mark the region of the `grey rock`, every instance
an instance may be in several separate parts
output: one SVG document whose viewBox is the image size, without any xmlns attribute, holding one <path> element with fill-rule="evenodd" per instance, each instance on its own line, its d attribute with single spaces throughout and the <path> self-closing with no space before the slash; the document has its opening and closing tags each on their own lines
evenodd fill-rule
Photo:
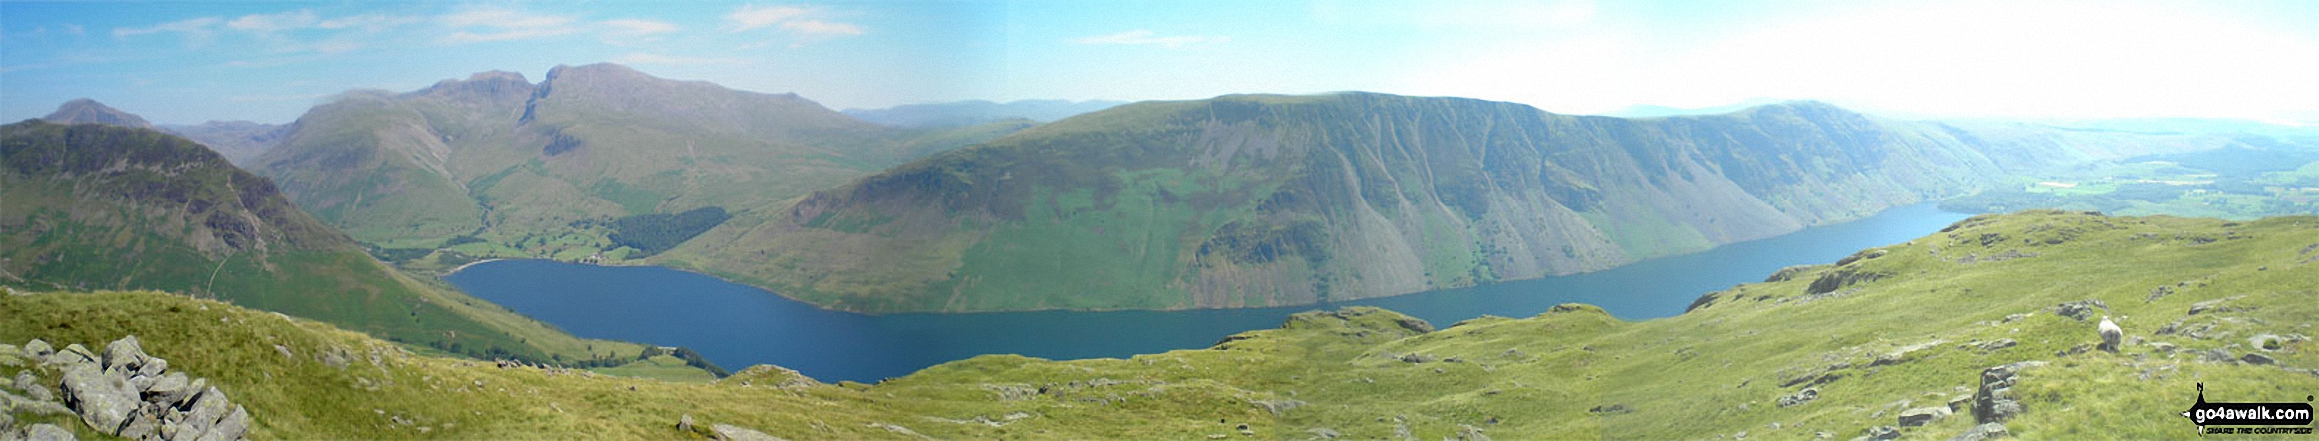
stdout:
<svg viewBox="0 0 2319 441">
<path fill-rule="evenodd" d="M 1915 427 L 1922 426 L 1946 417 L 1953 412 L 1945 407 L 1921 407 L 1904 410 L 1897 416 L 1897 423 L 1902 427 Z"/>
<path fill-rule="evenodd" d="M 2103 301 L 2090 299 L 2059 304 L 2054 308 L 2055 314 L 2083 321 L 2089 319 L 2097 313 L 2097 309 L 2107 311 L 2107 306 Z"/>
<path fill-rule="evenodd" d="M 1776 403 L 1781 407 L 1790 407 L 1807 403 L 1817 399 L 1819 395 L 1819 390 L 1815 387 L 1808 387 L 1800 391 L 1778 398 Z"/>
<path fill-rule="evenodd" d="M 131 335 L 109 343 L 105 347 L 102 359 L 105 370 L 109 372 L 132 373 L 141 368 L 147 357 L 135 336 Z"/>
<path fill-rule="evenodd" d="M 1994 341 L 1986 342 L 1979 344 L 1978 348 L 1984 351 L 1992 351 L 2016 346 L 2018 343 L 2015 339 L 2009 338 L 2005 338 Z"/>
<path fill-rule="evenodd" d="M 1458 439 L 1470 441 L 1488 441 L 1491 439 L 1484 434 L 1482 429 L 1470 425 L 1460 424 L 1460 429 L 1457 435 Z"/>
<path fill-rule="evenodd" d="M 102 432 L 115 433 L 138 406 L 138 394 L 120 377 L 106 374 L 93 364 L 75 364 L 66 372 L 62 384 L 67 406 L 75 410 L 86 424 Z"/>
<path fill-rule="evenodd" d="M 1252 400 L 1251 403 L 1276 417 L 1284 416 L 1286 412 L 1304 406 L 1309 403 L 1298 400 L 1288 399 L 1290 400 Z"/>
<path fill-rule="evenodd" d="M 1895 439 L 1899 437 L 1901 433 L 1896 427 L 1890 426 L 1877 426 L 1864 430 L 1864 435 L 1853 439 L 1858 440 L 1879 441 Z"/>
<path fill-rule="evenodd" d="M 783 439 L 754 430 L 725 424 L 715 424 L 710 427 L 714 439 L 733 441 L 779 441 Z"/>
<path fill-rule="evenodd" d="M 694 428 L 694 420 L 688 413 L 681 416 L 676 428 L 682 432 L 691 432 Z"/>
<path fill-rule="evenodd" d="M 2000 423 L 1985 423 L 1970 428 L 1949 440 L 1952 441 L 1979 441 L 2004 438 L 2010 435 L 2006 427 Z"/>
<path fill-rule="evenodd" d="M 172 406 L 181 401 L 194 392 L 186 375 L 180 372 L 171 372 L 161 376 L 149 387 L 145 389 L 143 396 L 144 400 L 151 403 Z"/>
<path fill-rule="evenodd" d="M 94 354 L 78 344 L 72 344 L 51 354 L 44 360 L 46 364 L 57 366 L 66 366 L 95 363 L 97 358 Z"/>
<path fill-rule="evenodd" d="M 2246 363 L 2257 365 L 2266 365 L 2273 364 L 2275 360 L 2265 355 L 2258 353 L 2248 353 L 2243 355 L 2240 359 Z"/>
<path fill-rule="evenodd" d="M 38 386 L 37 376 L 30 370 L 24 370 L 18 372 L 13 379 L 12 387 L 17 390 L 24 391 L 28 391 Z"/>
<path fill-rule="evenodd" d="M 232 412 L 228 414 L 195 439 L 205 441 L 211 440 L 224 441 L 231 441 L 241 439 L 246 433 L 250 426 L 250 418 L 245 409 L 236 405 Z"/>
<path fill-rule="evenodd" d="M 30 441 L 73 441 L 77 438 L 69 431 L 53 424 L 42 423 L 31 426 L 25 430 L 25 440 Z"/>
<path fill-rule="evenodd" d="M 208 431 L 222 418 L 232 411 L 232 407 L 222 392 L 212 387 L 202 391 L 191 407 L 186 413 L 184 424 L 186 429 L 193 429 L 191 433 L 203 433 Z"/>
<path fill-rule="evenodd" d="M 140 375 L 157 377 L 163 374 L 167 369 L 167 361 L 161 358 L 146 356 L 144 363 L 137 372 Z"/>
<path fill-rule="evenodd" d="M 0 414 L 5 414 L 11 412 L 27 413 L 33 415 L 72 415 L 73 411 L 63 405 L 47 399 L 20 397 L 0 390 Z"/>
<path fill-rule="evenodd" d="M 2041 361 L 2025 361 L 1987 368 L 1983 371 L 1981 383 L 1973 398 L 1972 410 L 1976 423 L 2001 423 L 2018 415 L 2026 409 L 2011 395 L 2011 389 L 2017 382 L 2017 376 L 2019 372 L 2026 369 L 2046 365 Z"/>
<path fill-rule="evenodd" d="M 48 343 L 39 339 L 33 339 L 22 346 L 22 350 L 30 357 L 36 359 L 44 359 L 55 352 L 54 348 Z"/>
<path fill-rule="evenodd" d="M 135 410 L 121 428 L 117 435 L 123 438 L 133 439 L 146 439 L 159 436 L 160 428 L 163 424 L 159 415 L 152 412 L 152 407 Z"/>
</svg>

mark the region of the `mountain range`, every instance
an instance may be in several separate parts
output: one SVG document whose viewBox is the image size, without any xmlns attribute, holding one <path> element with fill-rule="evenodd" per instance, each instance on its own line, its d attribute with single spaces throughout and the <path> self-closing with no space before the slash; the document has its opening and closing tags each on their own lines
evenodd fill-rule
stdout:
<svg viewBox="0 0 2319 441">
<path fill-rule="evenodd" d="M 2074 132 L 2001 125 L 1966 126 L 1878 119 L 1816 102 L 1791 102 L 1713 116 L 1636 119 L 1557 115 L 1513 103 L 1361 93 L 1308 96 L 1238 95 L 1205 100 L 1130 104 L 1050 123 L 967 148 L 928 157 L 772 209 L 752 210 L 655 260 L 766 286 L 785 295 L 840 309 L 877 312 L 1060 309 L 1157 309 L 1278 306 L 1355 299 L 1588 271 L 1856 218 L 1891 207 L 1971 192 L 2007 176 L 2096 160 L 2234 145 L 2229 137 Z"/>
<path fill-rule="evenodd" d="M 864 312 L 945 312 L 1054 309 L 1169 309 L 1300 305 L 1590 271 L 1862 217 L 1893 206 L 1958 196 L 2041 172 L 2130 157 L 2263 145 L 2267 138 L 2238 134 L 2087 130 L 1997 121 L 1933 122 L 1882 119 L 1815 102 L 1777 103 L 1719 114 L 1632 119 L 1560 115 L 1513 103 L 1353 92 L 1305 96 L 1233 95 L 1204 100 L 1148 102 L 967 102 L 838 113 L 795 94 L 766 94 L 651 76 L 619 65 L 558 66 L 537 84 L 510 72 L 488 72 L 410 92 L 354 91 L 316 107 L 289 125 L 210 126 L 209 134 L 274 145 L 245 164 L 318 219 L 345 232 L 376 255 L 412 268 L 447 268 L 481 257 L 517 257 L 682 267 L 756 285 L 825 307 Z M 79 102 L 58 111 L 62 119 L 133 122 L 135 116 Z M 1059 117 L 1052 123 L 997 115 Z"/>
</svg>

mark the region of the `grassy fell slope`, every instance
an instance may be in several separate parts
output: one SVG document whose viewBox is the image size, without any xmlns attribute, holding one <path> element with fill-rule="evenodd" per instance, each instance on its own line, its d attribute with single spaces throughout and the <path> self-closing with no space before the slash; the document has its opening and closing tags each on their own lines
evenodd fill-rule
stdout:
<svg viewBox="0 0 2319 441">
<path fill-rule="evenodd" d="M 801 199 L 783 209 L 748 212 L 657 260 L 759 285 L 826 307 L 871 312 L 1234 307 L 1308 304 L 1598 270 L 1644 258 L 1699 251 L 1715 245 L 1775 235 L 1996 183 L 1998 177 L 2096 158 L 2213 147 L 2227 138 L 1973 132 L 1937 124 L 1884 121 L 1818 103 L 1789 103 L 1718 116 L 1644 119 L 1560 116 L 1512 103 L 1343 92 L 1316 96 L 1237 95 L 1197 101 L 1138 103 L 1086 114 L 918 161 Z"/>
<path fill-rule="evenodd" d="M 2026 410 L 2004 422 L 2011 434 L 2029 439 L 2183 437 L 2193 426 L 2173 413 L 2192 404 L 2202 382 L 2211 401 L 2295 401 L 2319 389 L 2319 359 L 2309 338 L 2319 304 L 2319 216 L 2282 217 L 2245 222 L 2160 217 L 2124 218 L 2061 212 L 2027 212 L 1970 219 L 1929 237 L 1861 252 L 1838 263 L 1785 270 L 1770 281 L 1709 294 L 1683 316 L 1625 323 L 1590 305 L 1566 305 L 1531 318 L 1480 318 L 1437 330 L 1419 320 L 1371 307 L 1299 314 L 1279 328 L 1236 334 L 1212 348 L 1112 359 L 1053 361 L 995 354 L 947 364 L 877 384 L 823 385 L 765 365 L 710 384 L 624 379 L 403 354 L 363 336 L 205 301 L 147 293 L 51 294 L 0 297 L 1 340 L 94 344 L 135 333 L 174 368 L 210 378 L 252 410 L 262 437 L 679 438 L 677 419 L 748 427 L 786 438 L 1181 438 L 1258 437 L 1444 438 L 1477 434 L 1499 439 L 1696 438 L 1736 435 L 1777 438 L 1852 437 L 1872 427 L 1897 425 L 1899 413 L 1975 394 L 1984 368 L 2026 361 L 2046 363 L 2021 370 L 2012 391 Z M 2094 322 L 2058 315 L 2062 303 L 2102 300 L 2127 333 L 2118 353 L 2095 350 Z M 1911 438 L 1947 438 L 1977 423 L 1969 410 L 1900 431 Z M 316 360 L 337 349 L 380 357 L 339 370 Z M 1783 407 L 1778 400 L 1808 387 L 1817 399 Z"/>
<path fill-rule="evenodd" d="M 342 234 L 306 215 L 280 196 L 268 180 L 233 167 L 221 156 L 189 141 L 155 131 L 88 124 L 66 125 L 31 121 L 0 127 L 0 244 L 0 285 L 40 290 L 154 289 L 228 300 L 246 306 L 323 320 L 392 340 L 472 355 L 567 361 L 634 356 L 644 348 L 633 344 L 582 340 L 447 287 L 410 278 L 372 259 Z"/>
</svg>

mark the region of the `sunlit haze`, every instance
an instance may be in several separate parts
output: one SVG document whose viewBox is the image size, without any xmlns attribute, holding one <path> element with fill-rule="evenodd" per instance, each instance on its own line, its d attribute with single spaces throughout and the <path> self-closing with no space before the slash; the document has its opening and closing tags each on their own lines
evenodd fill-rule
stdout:
<svg viewBox="0 0 2319 441">
<path fill-rule="evenodd" d="M 1601 114 L 1643 105 L 1696 108 L 1766 100 L 1811 99 L 1898 117 L 2102 118 L 2155 117 L 2233 118 L 2306 125 L 2319 122 L 2319 2 L 1847 2 L 1388 2 L 1323 0 L 1310 2 L 887 2 L 865 3 L 132 2 L 0 2 L 0 115 L 10 121 L 41 116 L 70 98 L 89 97 L 166 124 L 232 119 L 284 123 L 334 94 L 359 87 L 405 91 L 487 70 L 514 70 L 537 82 L 556 64 L 622 63 L 657 76 L 710 81 L 737 89 L 802 95 L 837 109 L 976 99 L 1193 99 L 1233 93 L 1309 93 L 1354 90 L 1514 101 L 1561 113 Z"/>
</svg>

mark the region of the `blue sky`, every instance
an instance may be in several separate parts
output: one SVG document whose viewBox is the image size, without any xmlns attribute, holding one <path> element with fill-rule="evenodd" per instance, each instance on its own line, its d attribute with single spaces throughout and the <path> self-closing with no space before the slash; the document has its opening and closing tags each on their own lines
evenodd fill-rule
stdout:
<svg viewBox="0 0 2319 441">
<path fill-rule="evenodd" d="M 1636 105 L 1707 107 L 1760 99 L 1815 99 L 1892 116 L 2041 118 L 2222 117 L 2319 126 L 2319 1 L 1797 1 L 1757 2 L 1556 0 L 1421 2 L 1349 0 L 1280 1 L 720 2 L 567 1 L 563 2 L 36 2 L 0 0 L 0 118 L 10 121 L 44 115 L 65 100 L 87 96 L 165 124 L 237 119 L 281 123 L 341 91 L 366 88 L 405 91 L 487 70 L 514 70 L 537 82 L 553 65 L 619 62 L 661 77 L 711 81 L 738 89 L 802 95 L 837 109 L 972 99 L 1193 99 L 1231 93 L 1314 93 L 1344 90 L 1471 97 L 1524 103 L 1559 113 L 1605 113 Z"/>
</svg>

